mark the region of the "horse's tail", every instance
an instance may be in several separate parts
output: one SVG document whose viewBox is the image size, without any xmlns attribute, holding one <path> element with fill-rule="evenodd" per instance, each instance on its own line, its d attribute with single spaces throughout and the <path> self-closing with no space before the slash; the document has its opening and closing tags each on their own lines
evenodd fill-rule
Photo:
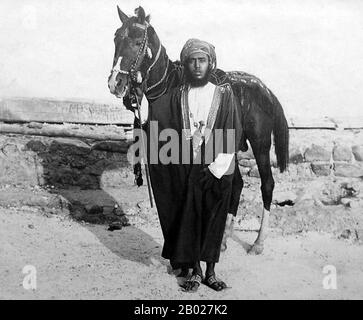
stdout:
<svg viewBox="0 0 363 320">
<path fill-rule="evenodd" d="M 281 171 L 279 172 L 284 172 L 287 168 L 289 160 L 289 130 L 286 118 L 285 117 L 283 109 L 277 98 L 273 95 L 274 113 L 273 133 L 274 139 L 275 151 L 277 159 L 277 165 Z"/>
</svg>

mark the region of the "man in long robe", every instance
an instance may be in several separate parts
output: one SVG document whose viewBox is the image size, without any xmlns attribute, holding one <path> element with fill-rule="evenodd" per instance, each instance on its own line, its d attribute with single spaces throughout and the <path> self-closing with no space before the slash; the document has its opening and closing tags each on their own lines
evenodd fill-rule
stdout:
<svg viewBox="0 0 363 320">
<path fill-rule="evenodd" d="M 235 153 L 238 149 L 242 128 L 232 90 L 229 85 L 217 86 L 208 81 L 209 76 L 216 66 L 216 61 L 214 47 L 209 43 L 195 39 L 189 39 L 181 52 L 181 61 L 185 67 L 185 82 L 160 98 L 150 106 L 148 137 L 149 147 L 148 158 L 151 182 L 164 238 L 162 257 L 169 259 L 173 269 L 180 268 L 185 276 L 189 268 L 193 269 L 191 277 L 185 282 L 184 289 L 188 291 L 196 291 L 201 282 L 218 291 L 227 287 L 225 283 L 215 276 L 215 265 L 219 260 L 221 246 L 227 215 L 230 210 L 233 178 L 238 167 Z M 200 262 L 205 261 L 207 265 L 204 280 Z M 165 135 L 171 138 L 167 141 L 160 141 L 160 133 Z M 155 151 L 157 158 L 155 162 Z"/>
</svg>

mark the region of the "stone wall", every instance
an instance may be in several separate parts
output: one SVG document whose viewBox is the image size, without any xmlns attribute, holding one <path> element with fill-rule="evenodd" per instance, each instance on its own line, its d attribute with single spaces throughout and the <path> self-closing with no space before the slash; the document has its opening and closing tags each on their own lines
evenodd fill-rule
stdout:
<svg viewBox="0 0 363 320">
<path fill-rule="evenodd" d="M 101 189 L 105 187 L 115 187 L 127 181 L 133 181 L 131 166 L 127 163 L 126 150 L 124 143 L 113 141 L 95 141 L 84 139 L 56 138 L 33 136 L 11 135 L 0 135 L 0 185 L 13 185 L 24 186 L 45 185 L 60 188 L 80 187 L 82 189 Z"/>
<path fill-rule="evenodd" d="M 363 132 L 360 130 L 345 130 L 341 131 L 331 130 L 323 130 L 315 129 L 305 130 L 290 129 L 290 158 L 289 173 L 294 174 L 301 175 L 301 177 L 328 176 L 333 175 L 333 176 L 357 178 L 363 176 Z M 239 152 L 239 162 L 242 174 L 254 177 L 259 177 L 257 165 L 250 147 L 246 153 Z M 272 146 L 270 154 L 273 171 L 277 173 L 276 164 L 276 157 Z"/>
<path fill-rule="evenodd" d="M 126 182 L 132 184 L 134 179 L 131 165 L 127 162 L 125 143 L 114 141 L 95 141 L 87 139 L 55 138 L 50 137 L 1 134 L 0 139 L 0 185 L 47 185 L 62 188 L 80 187 L 82 189 L 101 189 L 105 187 L 116 187 Z M 313 179 L 317 176 L 335 176 L 356 178 L 363 176 L 363 133 L 358 130 L 354 131 L 314 130 L 298 130 L 292 129 L 290 137 L 290 165 L 287 174 L 302 179 Z M 239 155 L 240 170 L 245 175 L 258 178 L 259 176 L 256 164 L 251 149 Z M 271 154 L 271 160 L 274 174 L 278 173 L 276 166 L 276 158 L 272 147 Z"/>
</svg>

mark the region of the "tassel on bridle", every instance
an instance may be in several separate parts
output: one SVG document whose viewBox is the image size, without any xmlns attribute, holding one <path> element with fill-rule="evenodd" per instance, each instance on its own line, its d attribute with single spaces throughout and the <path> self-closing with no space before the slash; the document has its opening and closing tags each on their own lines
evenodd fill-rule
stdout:
<svg viewBox="0 0 363 320">
<path fill-rule="evenodd" d="M 135 184 L 139 187 L 143 185 L 142 169 L 140 161 L 134 165 Z"/>
</svg>

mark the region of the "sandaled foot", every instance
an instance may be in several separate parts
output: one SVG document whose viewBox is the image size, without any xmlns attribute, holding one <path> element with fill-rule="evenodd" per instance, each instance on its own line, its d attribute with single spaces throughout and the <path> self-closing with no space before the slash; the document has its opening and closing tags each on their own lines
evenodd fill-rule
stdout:
<svg viewBox="0 0 363 320">
<path fill-rule="evenodd" d="M 192 274 L 190 278 L 186 280 L 182 286 L 183 291 L 186 292 L 196 292 L 198 289 L 202 281 L 202 276 L 198 274 Z"/>
<path fill-rule="evenodd" d="M 208 276 L 204 279 L 202 283 L 206 285 L 212 289 L 216 291 L 220 291 L 227 288 L 227 287 L 226 283 L 219 279 L 213 274 L 209 276 Z"/>
</svg>

